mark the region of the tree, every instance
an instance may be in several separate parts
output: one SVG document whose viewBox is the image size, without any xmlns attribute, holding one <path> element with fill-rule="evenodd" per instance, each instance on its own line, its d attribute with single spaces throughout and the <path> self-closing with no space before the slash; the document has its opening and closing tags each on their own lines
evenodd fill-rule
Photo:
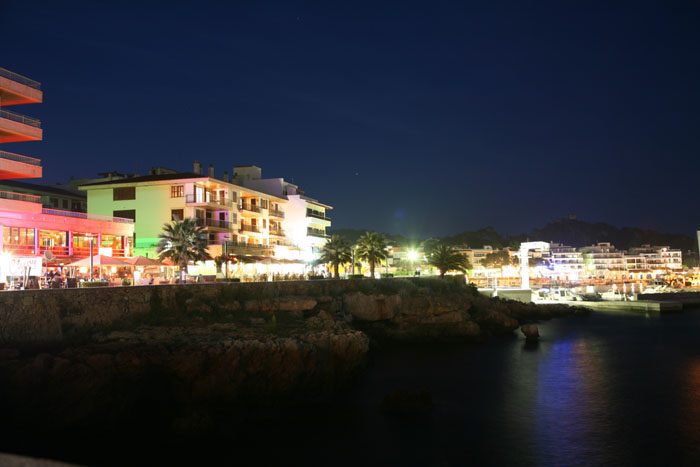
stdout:
<svg viewBox="0 0 700 467">
<path fill-rule="evenodd" d="M 496 268 L 504 266 L 511 265 L 512 261 L 508 250 L 503 250 L 487 254 L 482 261 L 482 265 L 487 268 Z"/>
<path fill-rule="evenodd" d="M 170 258 L 176 264 L 180 266 L 180 275 L 181 281 L 184 281 L 184 272 L 188 263 L 191 262 L 202 261 L 212 259 L 207 250 L 207 235 L 205 227 L 196 225 L 195 219 L 189 218 L 187 219 L 174 221 L 170 224 L 163 224 L 163 231 L 159 236 L 160 240 L 157 246 L 157 252 L 160 258 Z"/>
<path fill-rule="evenodd" d="M 440 270 L 440 277 L 443 278 L 448 271 L 453 271 L 465 272 L 472 267 L 466 257 L 458 253 L 450 246 L 443 244 L 441 244 L 436 246 L 428 257 L 428 263 Z"/>
<path fill-rule="evenodd" d="M 375 269 L 375 265 L 379 262 L 387 258 L 388 255 L 386 242 L 384 238 L 375 232 L 365 232 L 359 239 L 356 248 L 356 255 L 360 260 L 369 262 L 370 268 L 370 273 L 372 278 L 374 278 Z"/>
<path fill-rule="evenodd" d="M 347 263 L 352 261 L 352 256 L 349 243 L 342 237 L 338 235 L 332 235 L 325 245 L 323 245 L 321 252 L 321 260 L 325 263 L 331 263 L 334 269 L 334 278 L 339 280 L 339 265 Z"/>
</svg>

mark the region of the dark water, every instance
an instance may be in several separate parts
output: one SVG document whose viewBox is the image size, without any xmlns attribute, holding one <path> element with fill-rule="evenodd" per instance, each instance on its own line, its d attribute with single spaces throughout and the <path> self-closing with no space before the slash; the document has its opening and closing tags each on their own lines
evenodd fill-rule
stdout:
<svg viewBox="0 0 700 467">
<path fill-rule="evenodd" d="M 154 433 L 134 437 L 127 433 L 72 439 L 57 453 L 64 459 L 89 463 L 114 465 L 133 464 L 288 465 L 292 464 L 327 465 L 700 465 L 700 311 L 687 311 L 682 314 L 657 317 L 623 313 L 601 313 L 540 323 L 541 342 L 535 347 L 526 346 L 521 336 L 495 339 L 478 346 L 409 346 L 376 351 L 370 369 L 334 404 L 274 412 L 261 421 L 221 419 L 215 433 L 198 439 L 175 439 Z M 386 392 L 399 387 L 429 390 L 436 405 L 428 415 L 402 421 L 382 413 L 378 408 Z M 38 443 L 36 455 L 57 454 L 51 449 Z"/>
</svg>

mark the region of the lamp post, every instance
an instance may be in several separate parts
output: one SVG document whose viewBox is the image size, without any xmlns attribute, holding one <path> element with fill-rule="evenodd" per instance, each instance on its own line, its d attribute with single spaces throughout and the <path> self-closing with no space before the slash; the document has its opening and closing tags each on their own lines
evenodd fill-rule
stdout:
<svg viewBox="0 0 700 467">
<path fill-rule="evenodd" d="M 90 242 L 90 252 L 89 250 L 90 257 L 90 280 L 92 283 L 94 274 L 93 273 L 93 238 L 91 233 Z"/>
</svg>

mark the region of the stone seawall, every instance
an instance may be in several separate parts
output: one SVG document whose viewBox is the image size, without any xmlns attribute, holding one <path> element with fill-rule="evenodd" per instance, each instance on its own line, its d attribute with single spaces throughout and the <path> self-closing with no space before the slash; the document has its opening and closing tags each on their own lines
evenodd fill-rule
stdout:
<svg viewBox="0 0 700 467">
<path fill-rule="evenodd" d="M 145 313 L 159 307 L 167 309 L 176 307 L 181 298 L 195 296 L 204 299 L 226 301 L 226 297 L 231 297 L 233 302 L 237 296 L 251 298 L 259 297 L 271 300 L 281 296 L 323 296 L 361 289 L 360 281 L 327 281 L 298 281 L 263 283 L 215 283 L 73 289 L 55 289 L 0 292 L 0 343 L 29 343 L 54 342 L 63 340 L 66 328 L 72 331 L 107 325 L 135 314 Z"/>
<path fill-rule="evenodd" d="M 290 281 L 262 283 L 214 283 L 100 288 L 32 290 L 0 293 L 0 344 L 46 343 L 63 341 L 76 334 L 88 334 L 115 323 L 131 319 L 150 312 L 181 313 L 195 312 L 258 313 L 268 314 L 286 313 L 299 317 L 322 311 L 343 316 L 353 327 L 401 338 L 419 337 L 424 334 L 438 338 L 442 335 L 476 336 L 486 329 L 509 332 L 518 327 L 519 321 L 546 318 L 576 312 L 550 307 L 546 309 L 528 304 L 495 300 L 469 293 L 466 288 L 447 281 L 426 278 L 418 279 Z"/>
</svg>

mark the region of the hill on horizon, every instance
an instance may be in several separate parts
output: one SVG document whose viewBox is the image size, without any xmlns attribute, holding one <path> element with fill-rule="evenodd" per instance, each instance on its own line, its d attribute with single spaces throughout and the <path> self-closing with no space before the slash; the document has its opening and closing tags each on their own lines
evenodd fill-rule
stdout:
<svg viewBox="0 0 700 467">
<path fill-rule="evenodd" d="M 517 248 L 522 241 L 540 241 L 560 243 L 578 248 L 600 242 L 609 242 L 619 249 L 625 250 L 646 244 L 655 245 L 667 245 L 672 248 L 681 249 L 684 253 L 690 250 L 696 252 L 698 247 L 696 239 L 688 235 L 682 234 L 659 233 L 653 230 L 633 227 L 618 227 L 605 223 L 593 223 L 570 219 L 556 219 L 543 227 L 534 229 L 529 234 L 503 235 L 490 226 L 473 231 L 465 231 L 454 235 L 437 238 L 448 245 L 480 248 L 487 244 L 497 249 L 508 247 Z M 398 246 L 415 245 L 427 239 L 407 238 L 399 234 L 382 233 L 390 244 Z M 353 244 L 368 229 L 331 229 L 328 233 L 340 235 Z"/>
</svg>

